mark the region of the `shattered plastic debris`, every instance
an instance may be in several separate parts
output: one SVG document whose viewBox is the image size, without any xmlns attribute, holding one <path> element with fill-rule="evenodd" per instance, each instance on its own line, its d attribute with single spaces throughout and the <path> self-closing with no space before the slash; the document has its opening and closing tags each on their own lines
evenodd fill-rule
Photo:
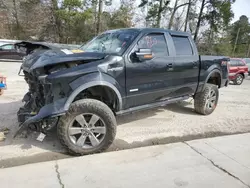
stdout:
<svg viewBox="0 0 250 188">
<path fill-rule="evenodd" d="M 0 142 L 5 140 L 6 138 L 4 132 L 0 132 Z"/>
<path fill-rule="evenodd" d="M 4 129 L 0 129 L 0 142 L 5 140 L 6 138 L 6 136 L 5 135 L 9 133 L 9 129 L 7 128 L 2 128 Z"/>
</svg>

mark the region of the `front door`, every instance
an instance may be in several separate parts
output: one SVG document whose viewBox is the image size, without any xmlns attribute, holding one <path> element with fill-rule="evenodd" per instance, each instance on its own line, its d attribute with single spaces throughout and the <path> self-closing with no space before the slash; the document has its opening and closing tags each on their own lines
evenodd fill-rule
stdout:
<svg viewBox="0 0 250 188">
<path fill-rule="evenodd" d="M 163 32 L 159 32 L 155 33 L 146 33 L 139 39 L 137 43 L 129 54 L 126 59 L 126 92 L 127 96 L 126 101 L 126 108 L 143 105 L 156 102 L 168 98 L 168 96 L 171 92 L 171 87 L 172 83 L 171 79 L 173 62 L 173 57 L 169 57 L 169 52 L 165 35 Z M 146 48 L 152 50 L 154 58 L 153 59 L 141 62 L 135 57 L 135 53 L 140 49 L 144 49 Z"/>
</svg>

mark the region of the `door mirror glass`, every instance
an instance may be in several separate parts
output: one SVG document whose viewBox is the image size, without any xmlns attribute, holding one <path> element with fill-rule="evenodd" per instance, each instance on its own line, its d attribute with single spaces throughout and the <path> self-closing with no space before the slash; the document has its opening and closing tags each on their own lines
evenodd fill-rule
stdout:
<svg viewBox="0 0 250 188">
<path fill-rule="evenodd" d="M 135 52 L 136 56 L 139 60 L 140 61 L 142 62 L 143 61 L 154 59 L 153 58 L 152 50 L 151 49 L 147 49 L 145 48 L 143 49 L 139 49 L 138 52 Z"/>
</svg>

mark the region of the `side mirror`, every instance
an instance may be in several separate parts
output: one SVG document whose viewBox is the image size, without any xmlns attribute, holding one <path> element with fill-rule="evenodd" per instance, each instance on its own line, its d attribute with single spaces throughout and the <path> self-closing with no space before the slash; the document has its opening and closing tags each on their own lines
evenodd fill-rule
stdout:
<svg viewBox="0 0 250 188">
<path fill-rule="evenodd" d="M 150 49 L 139 49 L 139 51 L 134 53 L 136 54 L 136 56 L 140 61 L 144 61 L 153 59 L 153 57 L 152 50 Z"/>
</svg>

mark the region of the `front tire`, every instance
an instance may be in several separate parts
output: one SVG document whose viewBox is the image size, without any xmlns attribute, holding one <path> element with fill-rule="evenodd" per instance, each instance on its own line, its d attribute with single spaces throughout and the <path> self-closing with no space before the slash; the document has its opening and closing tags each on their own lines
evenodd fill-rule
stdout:
<svg viewBox="0 0 250 188">
<path fill-rule="evenodd" d="M 84 155 L 102 152 L 108 148 L 113 142 L 115 138 L 116 132 L 116 125 L 117 125 L 115 117 L 111 109 L 105 104 L 97 100 L 91 99 L 83 99 L 75 102 L 71 105 L 69 110 L 65 115 L 61 117 L 58 123 L 57 130 L 58 137 L 61 143 L 71 154 L 76 155 Z"/>
<path fill-rule="evenodd" d="M 204 90 L 201 92 L 196 94 L 194 98 L 194 107 L 196 112 L 203 115 L 208 115 L 212 113 L 215 109 L 217 105 L 219 96 L 219 91 L 217 86 L 212 84 L 206 84 Z"/>
<path fill-rule="evenodd" d="M 242 84 L 244 79 L 243 75 L 239 74 L 237 74 L 235 79 L 234 82 L 235 85 L 241 85 Z"/>
</svg>

